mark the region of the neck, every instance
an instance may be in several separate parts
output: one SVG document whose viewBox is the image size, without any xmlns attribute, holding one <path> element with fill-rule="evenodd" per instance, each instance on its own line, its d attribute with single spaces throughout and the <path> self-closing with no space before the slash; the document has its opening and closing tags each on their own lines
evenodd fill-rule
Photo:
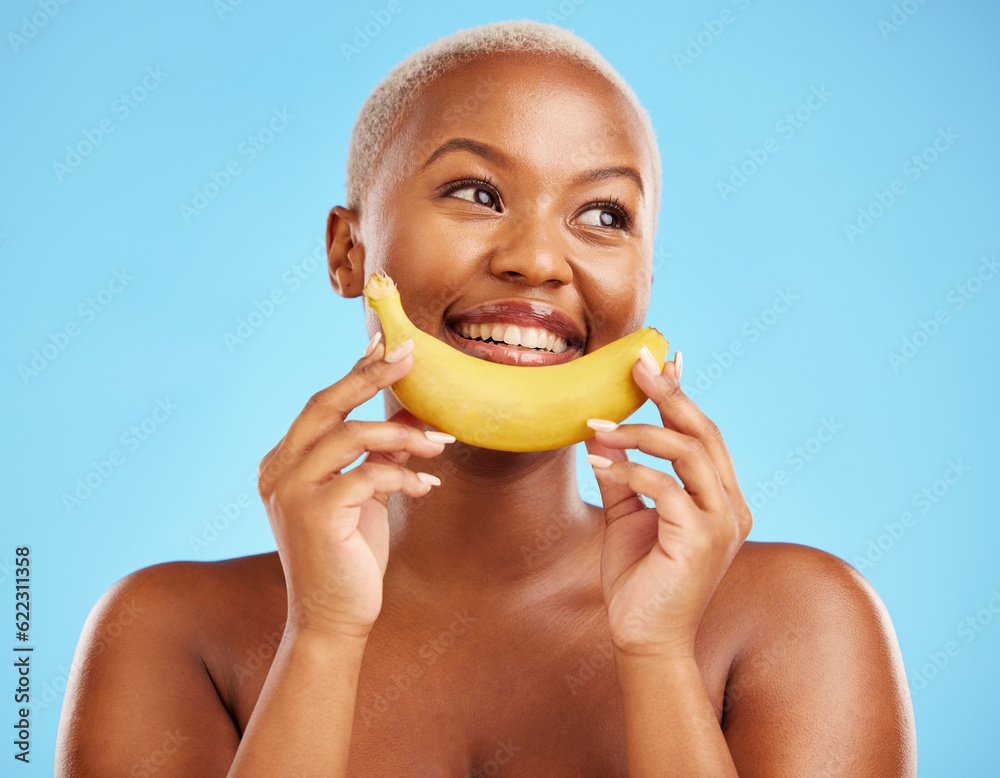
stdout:
<svg viewBox="0 0 1000 778">
<path fill-rule="evenodd" d="M 463 592 L 480 594 L 491 589 L 509 595 L 513 586 L 546 580 L 546 575 L 570 570 L 570 562 L 599 550 L 603 537 L 603 513 L 580 498 L 576 477 L 576 446 L 546 452 L 514 453 L 486 450 L 459 442 L 448 445 L 440 456 L 428 460 L 411 458 L 407 466 L 439 476 L 442 483 L 422 498 L 414 499 L 395 493 L 388 503 L 391 532 L 390 569 L 401 575 L 413 574 L 421 584 L 445 597 Z"/>
</svg>

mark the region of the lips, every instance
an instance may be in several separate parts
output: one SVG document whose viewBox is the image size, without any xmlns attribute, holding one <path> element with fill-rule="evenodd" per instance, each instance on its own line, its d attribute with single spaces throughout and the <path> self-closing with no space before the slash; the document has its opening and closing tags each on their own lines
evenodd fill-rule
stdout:
<svg viewBox="0 0 1000 778">
<path fill-rule="evenodd" d="M 445 322 L 443 339 L 451 345 L 475 357 L 499 363 L 526 366 L 539 366 L 564 363 L 582 354 L 585 337 L 581 330 L 570 317 L 550 306 L 537 302 L 513 300 L 495 302 L 474 307 L 449 316 Z M 565 341 L 565 349 L 560 353 L 518 345 L 490 342 L 463 337 L 459 330 L 469 333 L 470 325 L 478 325 L 481 338 L 486 328 L 482 325 L 490 325 L 498 332 L 496 325 L 513 325 L 520 328 L 541 328 Z"/>
</svg>

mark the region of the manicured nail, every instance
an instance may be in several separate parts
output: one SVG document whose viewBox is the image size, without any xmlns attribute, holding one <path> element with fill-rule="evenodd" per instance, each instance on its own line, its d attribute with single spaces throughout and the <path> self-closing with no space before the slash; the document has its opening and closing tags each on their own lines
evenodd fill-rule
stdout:
<svg viewBox="0 0 1000 778">
<path fill-rule="evenodd" d="M 611 421 L 600 419 L 592 418 L 587 420 L 587 425 L 594 430 L 607 432 L 614 431 L 619 425 Z"/>
<path fill-rule="evenodd" d="M 433 486 L 440 485 L 441 483 L 440 479 L 433 475 L 428 473 L 422 472 L 417 472 L 416 474 L 419 480 L 425 484 Z"/>
<path fill-rule="evenodd" d="M 391 350 L 384 358 L 386 362 L 393 363 L 400 361 L 411 352 L 414 346 L 414 341 L 411 339 L 407 339 Z"/>
<path fill-rule="evenodd" d="M 370 356 L 373 352 L 378 344 L 381 338 L 381 332 L 377 332 L 373 337 L 369 343 L 365 351 L 365 357 Z"/>
<path fill-rule="evenodd" d="M 640 361 L 648 373 L 654 376 L 660 375 L 661 371 L 655 359 L 645 345 L 640 350 Z"/>
<path fill-rule="evenodd" d="M 591 454 L 586 457 L 586 461 L 596 468 L 608 468 L 613 464 L 612 460 L 602 456 Z"/>
<path fill-rule="evenodd" d="M 452 435 L 438 431 L 432 430 L 424 431 L 425 436 L 431 441 L 437 443 L 447 444 L 455 442 L 456 438 Z"/>
<path fill-rule="evenodd" d="M 682 369 L 683 365 L 682 354 L 679 350 L 675 352 L 675 356 L 674 360 L 675 364 L 676 374 L 677 381 L 679 382 L 681 378 Z"/>
</svg>

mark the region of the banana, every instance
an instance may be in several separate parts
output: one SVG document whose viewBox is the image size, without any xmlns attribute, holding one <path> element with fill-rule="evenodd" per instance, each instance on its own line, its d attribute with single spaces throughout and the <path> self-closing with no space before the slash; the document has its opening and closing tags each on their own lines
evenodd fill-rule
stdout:
<svg viewBox="0 0 1000 778">
<path fill-rule="evenodd" d="M 390 387 L 404 408 L 432 427 L 454 435 L 459 441 L 490 449 L 515 452 L 551 450 L 578 443 L 594 435 L 585 422 L 590 417 L 620 422 L 636 411 L 647 399 L 630 374 L 641 347 L 646 345 L 662 370 L 669 342 L 653 327 L 644 328 L 579 358 L 558 365 L 524 366 L 501 364 L 471 356 L 417 328 L 405 314 L 394 281 L 382 272 L 371 274 L 364 289 L 368 302 L 378 315 L 384 331 L 386 353 L 407 338 L 414 341 L 414 363 L 409 373 Z"/>
</svg>

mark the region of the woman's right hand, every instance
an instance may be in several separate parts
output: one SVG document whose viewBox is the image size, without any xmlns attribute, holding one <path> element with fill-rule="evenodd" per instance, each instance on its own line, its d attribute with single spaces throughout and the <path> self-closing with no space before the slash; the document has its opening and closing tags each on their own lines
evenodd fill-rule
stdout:
<svg viewBox="0 0 1000 778">
<path fill-rule="evenodd" d="M 343 379 L 313 396 L 274 449 L 265 456 L 258 469 L 258 487 L 276 541 L 288 591 L 288 610 L 285 633 L 296 636 L 308 631 L 334 637 L 366 638 L 381 610 L 382 583 L 388 559 L 389 529 L 386 505 L 390 494 L 396 491 L 414 498 L 426 495 L 438 481 L 433 475 L 416 473 L 404 465 L 411 455 L 428 458 L 440 454 L 452 437 L 439 432 L 424 433 L 422 423 L 403 409 L 385 422 L 345 420 L 352 410 L 404 376 L 414 364 L 409 340 L 384 357 L 384 344 L 373 339 L 374 345 Z M 347 472 L 341 472 L 364 453 L 364 462 Z"/>
</svg>

